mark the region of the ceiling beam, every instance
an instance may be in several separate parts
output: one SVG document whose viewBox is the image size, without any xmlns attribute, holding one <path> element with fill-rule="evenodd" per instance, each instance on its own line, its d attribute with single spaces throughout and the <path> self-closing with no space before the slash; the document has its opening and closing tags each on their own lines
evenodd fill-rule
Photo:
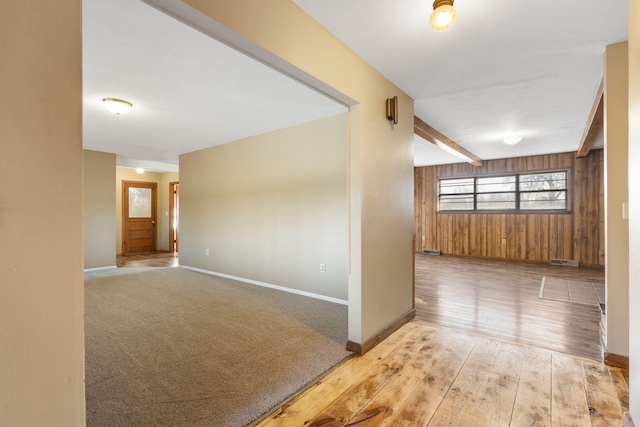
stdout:
<svg viewBox="0 0 640 427">
<path fill-rule="evenodd" d="M 483 163 L 482 159 L 481 159 L 458 144 L 414 115 L 414 133 L 451 154 L 458 157 L 475 166 L 481 167 Z"/>
<path fill-rule="evenodd" d="M 602 130 L 604 124 L 603 101 L 603 81 L 601 80 L 589 117 L 587 121 L 580 145 L 576 154 L 576 158 L 586 157 L 593 146 L 595 141 Z"/>
</svg>

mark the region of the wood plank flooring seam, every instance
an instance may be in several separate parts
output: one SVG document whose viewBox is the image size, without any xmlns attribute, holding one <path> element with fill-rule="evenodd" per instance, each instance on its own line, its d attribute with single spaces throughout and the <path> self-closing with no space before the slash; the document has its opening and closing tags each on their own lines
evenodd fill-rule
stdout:
<svg viewBox="0 0 640 427">
<path fill-rule="evenodd" d="M 410 326 L 397 331 L 365 355 L 356 357 L 352 361 L 334 382 L 329 381 L 318 386 L 316 394 L 323 392 L 323 402 L 314 399 L 306 405 L 302 405 L 303 399 L 298 400 L 297 410 L 292 407 L 279 412 L 277 420 L 274 416 L 270 421 L 275 425 L 288 425 L 297 424 L 313 425 L 313 423 L 332 422 L 339 422 L 343 419 L 339 412 L 347 408 L 341 403 L 350 400 L 350 394 L 357 397 L 357 393 L 363 389 L 369 380 L 375 381 L 376 370 L 382 370 L 382 376 L 389 374 L 389 370 L 384 367 L 398 358 L 402 358 L 407 349 L 421 332 L 416 328 Z M 434 329 L 426 333 L 433 334 Z M 313 409 L 313 413 L 306 414 Z M 343 375 L 345 380 L 341 381 Z"/>
<path fill-rule="evenodd" d="M 622 427 L 624 422 L 622 415 L 622 410 L 619 398 L 611 375 L 611 371 L 607 366 L 581 361 L 583 376 L 585 380 L 585 389 L 589 411 L 593 427 L 618 427 Z"/>
<path fill-rule="evenodd" d="M 521 369 L 519 382 L 514 403 L 512 416 L 509 425 L 518 426 L 525 426 L 542 425 L 547 426 L 551 424 L 551 351 L 533 347 L 528 347 L 526 351 Z"/>
<path fill-rule="evenodd" d="M 456 382 L 461 373 L 468 361 L 470 356 L 478 345 L 479 340 L 477 340 L 471 349 L 467 354 L 464 361 L 458 370 L 456 374 L 443 397 L 440 402 L 437 406 L 435 411 L 431 418 L 427 421 L 424 427 L 428 427 L 433 419 L 433 417 L 440 409 L 443 403 L 447 398 L 453 386 Z"/>
<path fill-rule="evenodd" d="M 629 411 L 629 398 L 628 375 L 628 371 L 619 368 L 609 367 L 610 374 L 616 390 L 616 393 L 619 399 L 621 407 L 623 413 Z"/>
<path fill-rule="evenodd" d="M 442 334 L 437 332 L 424 339 L 424 343 L 411 362 L 403 364 L 401 368 L 379 392 L 369 400 L 359 413 L 350 420 L 351 425 L 359 424 L 364 427 L 369 426 L 387 425 L 388 419 L 397 417 L 399 412 L 403 411 L 405 404 L 419 384 L 425 374 L 424 365 L 431 361 L 432 366 L 428 369 L 433 368 L 433 364 L 448 350 L 453 339 L 450 334 Z"/>
<path fill-rule="evenodd" d="M 538 347 L 535 341 L 531 340 L 522 340 L 508 336 L 500 336 L 495 334 L 470 330 L 462 328 L 455 324 L 447 324 L 432 322 L 421 319 L 416 319 L 411 322 L 422 323 L 434 328 L 441 328 L 482 338 L 486 338 L 505 343 L 528 347 Z M 551 351 L 580 360 L 595 362 L 601 362 L 602 360 L 598 358 L 578 355 L 574 354 L 568 350 L 556 349 L 546 349 Z M 595 346 L 599 348 L 599 343 Z"/>
<path fill-rule="evenodd" d="M 509 425 L 511 426 L 512 425 L 514 420 L 515 410 L 517 403 L 517 397 L 520 390 L 521 384 L 523 380 L 523 372 L 525 367 L 523 362 L 520 368 L 518 383 L 516 387 L 516 398 L 513 403 L 511 414 L 509 421 Z M 540 291 L 542 294 L 542 289 L 544 285 L 544 276 L 542 280 L 541 291 Z"/>
<path fill-rule="evenodd" d="M 396 375 L 401 366 L 411 358 L 413 354 L 419 351 L 422 347 L 409 342 L 404 345 L 402 350 L 392 354 L 380 362 L 381 373 L 370 370 L 370 374 L 359 384 L 355 384 L 346 390 L 332 402 L 325 409 L 321 414 L 315 417 L 310 421 L 310 425 L 325 425 L 320 423 L 333 421 L 347 425 L 367 404 L 376 395 L 386 386 L 394 375 Z M 349 408 L 349 403 L 353 403 L 354 409 Z"/>
<path fill-rule="evenodd" d="M 592 427 L 587 397 L 586 386 L 582 373 L 582 362 L 571 357 L 554 353 L 552 356 L 552 385 L 551 414 L 552 425 L 571 425 L 577 427 Z"/>
</svg>

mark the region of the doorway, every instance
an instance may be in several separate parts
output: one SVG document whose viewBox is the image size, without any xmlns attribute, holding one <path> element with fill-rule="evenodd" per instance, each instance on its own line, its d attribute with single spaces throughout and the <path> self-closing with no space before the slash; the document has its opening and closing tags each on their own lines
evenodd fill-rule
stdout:
<svg viewBox="0 0 640 427">
<path fill-rule="evenodd" d="M 169 204 L 170 206 L 169 213 L 169 251 L 175 253 L 179 251 L 179 182 L 170 182 Z"/>
<path fill-rule="evenodd" d="M 122 202 L 123 210 L 123 254 L 150 252 L 156 251 L 156 235 L 157 183 L 146 182 L 123 181 L 123 198 Z"/>
</svg>

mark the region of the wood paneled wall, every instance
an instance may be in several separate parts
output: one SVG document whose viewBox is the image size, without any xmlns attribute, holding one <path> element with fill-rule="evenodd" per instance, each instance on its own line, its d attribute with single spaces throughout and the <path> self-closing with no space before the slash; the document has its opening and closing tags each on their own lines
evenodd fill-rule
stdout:
<svg viewBox="0 0 640 427">
<path fill-rule="evenodd" d="M 466 255 L 499 259 L 524 260 L 547 262 L 553 259 L 576 259 L 583 265 L 604 265 L 604 159 L 603 150 L 592 150 L 586 158 L 576 158 L 574 153 L 564 153 L 484 161 L 482 168 L 465 163 L 415 168 L 415 218 L 416 250 L 437 249 L 443 254 Z M 438 179 L 444 178 L 551 170 L 569 170 L 569 190 L 568 195 L 569 213 L 551 213 L 493 214 L 487 213 L 437 213 L 438 191 Z"/>
</svg>

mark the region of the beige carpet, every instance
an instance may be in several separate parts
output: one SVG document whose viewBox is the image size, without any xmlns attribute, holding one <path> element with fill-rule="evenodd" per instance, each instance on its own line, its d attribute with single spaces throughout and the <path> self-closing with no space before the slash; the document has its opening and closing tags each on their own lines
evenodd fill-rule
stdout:
<svg viewBox="0 0 640 427">
<path fill-rule="evenodd" d="M 540 292 L 540 298 L 564 301 L 598 306 L 605 304 L 605 286 L 604 282 L 598 281 L 585 281 L 571 280 L 555 277 L 546 276 L 542 278 Z"/>
<path fill-rule="evenodd" d="M 250 424 L 350 355 L 344 349 L 347 338 L 347 310 L 344 306 L 194 272 L 179 268 L 166 268 L 136 273 L 110 275 L 106 272 L 90 275 L 85 280 L 86 376 L 87 426 L 241 426 Z"/>
</svg>

